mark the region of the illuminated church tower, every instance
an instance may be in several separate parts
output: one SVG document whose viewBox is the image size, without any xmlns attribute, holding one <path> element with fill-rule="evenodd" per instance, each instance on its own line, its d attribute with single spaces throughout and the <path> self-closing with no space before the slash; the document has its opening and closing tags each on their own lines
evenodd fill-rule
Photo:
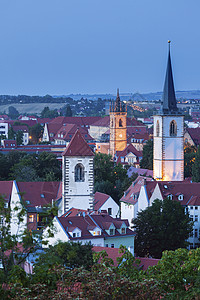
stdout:
<svg viewBox="0 0 200 300">
<path fill-rule="evenodd" d="M 123 104 L 120 100 L 119 93 L 119 88 L 117 91 L 117 97 L 115 103 L 112 103 L 110 109 L 110 154 L 114 157 L 116 151 L 121 151 L 125 149 L 127 145 L 127 113 L 126 109 Z"/>
<path fill-rule="evenodd" d="M 183 144 L 184 124 L 184 116 L 178 111 L 175 94 L 172 71 L 171 63 L 170 50 L 170 40 L 169 42 L 169 50 L 167 68 L 164 87 L 163 96 L 163 103 L 161 113 L 154 116 L 154 134 L 153 132 L 154 142 L 153 175 L 156 180 L 171 181 L 180 181 L 184 180 L 184 148 Z"/>
</svg>

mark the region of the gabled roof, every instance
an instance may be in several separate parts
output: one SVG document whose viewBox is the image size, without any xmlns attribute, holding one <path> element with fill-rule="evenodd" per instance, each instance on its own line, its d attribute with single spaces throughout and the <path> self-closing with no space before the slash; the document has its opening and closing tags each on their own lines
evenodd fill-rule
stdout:
<svg viewBox="0 0 200 300">
<path fill-rule="evenodd" d="M 196 128 L 186 128 L 186 132 L 188 132 L 188 133 L 192 139 L 195 145 L 198 146 L 200 143 L 200 128 L 198 127 Z"/>
<path fill-rule="evenodd" d="M 0 181 L 0 194 L 4 196 L 6 201 L 9 201 L 11 196 L 12 191 L 13 181 Z"/>
<path fill-rule="evenodd" d="M 60 116 L 52 120 L 49 124 L 58 124 L 62 125 L 67 124 L 76 124 L 80 126 L 86 127 L 94 123 L 100 119 L 102 118 L 97 116 L 91 117 L 66 117 Z"/>
<path fill-rule="evenodd" d="M 196 183 L 197 182 L 190 182 L 187 180 L 183 181 L 158 181 L 157 184 L 158 184 L 163 197 L 164 198 L 165 198 L 170 195 L 173 195 L 173 200 L 175 200 L 179 201 L 182 205 L 194 205 L 192 204 L 190 203 L 196 203 L 195 205 L 200 205 L 199 197 L 200 191 L 200 182 Z M 181 194 L 183 195 L 183 200 L 178 199 Z"/>
<path fill-rule="evenodd" d="M 22 193 L 22 198 L 26 207 L 33 207 L 40 206 L 42 207 L 52 203 L 52 200 L 56 200 L 60 184 L 60 182 L 17 182 L 17 185 L 20 193 Z"/>
<path fill-rule="evenodd" d="M 105 127 L 109 127 L 110 125 L 110 117 L 109 116 L 105 116 L 105 117 L 100 119 L 91 125 L 94 126 Z"/>
<path fill-rule="evenodd" d="M 79 228 L 82 232 L 82 233 L 81 237 L 77 237 L 75 238 L 71 237 L 69 238 L 73 240 L 86 239 L 105 237 L 109 237 L 110 235 L 106 232 L 110 227 L 113 224 L 116 229 L 120 229 L 123 223 L 127 226 L 126 231 L 127 232 L 122 234 L 117 231 L 119 230 L 114 230 L 114 235 L 113 233 L 112 237 L 127 236 L 132 236 L 136 234 L 132 231 L 132 230 L 128 228 L 129 224 L 128 220 L 124 220 L 115 218 L 110 217 L 112 216 L 102 214 L 94 215 L 88 215 L 88 214 L 84 216 L 83 215 L 79 216 L 64 216 L 64 215 L 58 218 L 64 229 L 67 233 L 69 231 L 69 227 L 74 227 Z M 93 236 L 91 232 L 89 231 L 95 229 L 97 226 L 101 231 L 101 235 L 97 235 Z"/>
<path fill-rule="evenodd" d="M 140 192 L 141 186 L 145 185 L 144 184 L 144 180 L 146 181 L 146 185 L 150 183 L 151 182 L 152 188 L 156 186 L 156 182 L 155 181 L 150 181 L 153 179 L 146 177 L 138 176 L 134 182 L 131 185 L 124 193 L 123 197 L 120 200 L 120 202 L 124 202 L 128 203 L 133 204 L 137 203 L 139 194 Z"/>
<path fill-rule="evenodd" d="M 108 257 L 112 259 L 114 263 L 114 266 L 116 266 L 118 265 L 117 260 L 117 258 L 122 256 L 123 254 L 120 250 L 119 248 L 115 248 L 103 247 L 95 246 L 91 249 L 95 252 L 106 251 L 106 252 L 108 255 Z M 156 265 L 159 261 L 159 259 L 147 258 L 135 257 L 135 259 L 139 259 L 140 260 L 139 267 L 140 268 L 144 269 L 142 270 L 147 270 L 148 267 Z"/>
<path fill-rule="evenodd" d="M 25 124 L 23 125 L 13 125 L 12 127 L 15 132 L 19 131 L 28 132 L 28 128 Z"/>
<path fill-rule="evenodd" d="M 75 134 L 71 140 L 68 146 L 64 152 L 63 151 L 63 156 L 94 156 L 94 154 L 89 146 L 82 136 L 79 130 L 77 130 Z"/>
<path fill-rule="evenodd" d="M 102 206 L 110 197 L 109 195 L 103 193 L 97 192 L 94 195 L 94 210 L 99 210 Z"/>
<path fill-rule="evenodd" d="M 94 139 L 89 135 L 88 130 L 87 128 L 78 127 L 78 125 L 74 124 L 67 124 L 65 125 L 64 125 L 59 129 L 54 137 L 54 139 L 61 139 L 66 141 L 70 141 L 74 134 L 76 133 L 77 129 L 79 129 L 80 133 L 83 135 L 85 140 L 89 140 L 90 141 Z"/>
<path fill-rule="evenodd" d="M 130 144 L 122 151 L 117 151 L 117 163 L 120 163 L 121 161 L 121 157 L 126 157 L 129 153 L 133 153 L 137 158 L 142 157 L 142 152 L 137 150 L 132 144 Z"/>
<path fill-rule="evenodd" d="M 137 175 L 142 175 L 149 176 L 153 177 L 153 170 L 138 168 L 136 168 L 132 166 L 128 169 L 127 173 L 128 177 L 130 177 L 134 174 L 133 173 L 139 174 Z"/>
</svg>

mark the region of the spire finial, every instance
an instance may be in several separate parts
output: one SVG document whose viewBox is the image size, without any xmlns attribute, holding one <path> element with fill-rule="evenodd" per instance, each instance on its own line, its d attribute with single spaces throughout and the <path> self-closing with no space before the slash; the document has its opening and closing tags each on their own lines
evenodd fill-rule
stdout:
<svg viewBox="0 0 200 300">
<path fill-rule="evenodd" d="M 170 48 L 171 40 L 168 40 L 169 48 L 169 52 L 170 50 Z"/>
<path fill-rule="evenodd" d="M 117 97 L 119 97 L 119 88 L 117 88 Z"/>
</svg>

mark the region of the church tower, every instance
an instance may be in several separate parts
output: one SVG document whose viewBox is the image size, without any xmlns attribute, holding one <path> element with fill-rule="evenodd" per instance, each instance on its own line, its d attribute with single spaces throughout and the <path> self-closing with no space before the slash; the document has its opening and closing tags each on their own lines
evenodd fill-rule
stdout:
<svg viewBox="0 0 200 300">
<path fill-rule="evenodd" d="M 170 40 L 169 42 L 169 47 L 168 60 L 165 80 L 163 94 L 163 103 L 161 111 L 159 114 L 154 116 L 154 124 L 153 143 L 154 147 L 153 160 L 153 175 L 156 180 L 169 181 L 180 181 L 184 180 L 184 147 L 183 143 L 184 125 L 184 116 L 178 111 L 176 100 L 173 79 L 171 62 L 170 51 Z"/>
<path fill-rule="evenodd" d="M 75 134 L 72 138 L 68 146 L 62 155 L 62 212 L 65 213 L 69 209 L 73 207 L 86 210 L 93 208 L 93 189 L 94 183 L 93 164 L 94 154 L 87 143 L 82 136 L 78 129 Z"/>
<path fill-rule="evenodd" d="M 127 113 L 126 109 L 123 104 L 120 100 L 119 93 L 119 88 L 117 91 L 117 97 L 115 103 L 112 103 L 110 109 L 110 154 L 111 154 L 113 158 L 116 152 L 117 151 L 121 151 L 125 149 L 127 145 Z"/>
</svg>

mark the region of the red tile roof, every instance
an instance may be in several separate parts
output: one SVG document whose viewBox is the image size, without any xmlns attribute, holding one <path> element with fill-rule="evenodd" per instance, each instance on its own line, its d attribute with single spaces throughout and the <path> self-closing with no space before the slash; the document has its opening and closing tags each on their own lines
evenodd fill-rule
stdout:
<svg viewBox="0 0 200 300">
<path fill-rule="evenodd" d="M 25 125 L 15 125 L 17 126 L 13 125 L 12 127 L 15 132 L 20 131 L 28 132 L 28 127 Z"/>
<path fill-rule="evenodd" d="M 129 153 L 133 153 L 139 160 L 139 157 L 142 157 L 142 151 L 139 151 L 131 144 L 129 145 L 122 151 L 117 151 L 117 163 L 121 163 L 121 157 L 126 157 Z"/>
<path fill-rule="evenodd" d="M 5 200 L 9 201 L 11 196 L 12 191 L 13 181 L 0 181 L 0 194 L 4 196 L 5 198 Z"/>
<path fill-rule="evenodd" d="M 61 139 L 67 141 L 71 140 L 71 139 L 76 132 L 78 128 L 80 132 L 84 137 L 84 138 L 87 142 L 88 139 L 90 141 L 94 139 L 89 135 L 88 130 L 87 128 L 78 127 L 78 125 L 74 124 L 65 124 L 67 125 L 63 125 L 57 132 L 54 138 L 55 139 Z"/>
<path fill-rule="evenodd" d="M 117 258 L 121 257 L 123 254 L 124 253 L 119 253 L 120 249 L 118 248 L 100 247 L 95 246 L 91 249 L 95 252 L 107 251 L 105 252 L 109 255 L 107 256 L 112 259 L 114 263 L 114 266 L 116 266 L 118 265 Z M 157 264 L 159 261 L 159 259 L 147 258 L 135 257 L 135 259 L 139 259 L 140 260 L 139 267 L 140 268 L 144 269 L 142 270 L 147 270 L 149 266 L 153 266 Z"/>
<path fill-rule="evenodd" d="M 109 127 L 110 125 L 110 117 L 108 116 L 105 117 L 100 119 L 91 125 L 94 126 L 105 127 Z"/>
<path fill-rule="evenodd" d="M 71 140 L 68 146 L 64 152 L 63 151 L 63 156 L 94 156 L 94 154 L 91 149 L 88 145 L 87 143 L 82 136 L 79 130 L 77 130 L 75 134 Z"/>
<path fill-rule="evenodd" d="M 194 142 L 196 146 L 200 144 L 200 129 L 199 127 L 197 128 L 187 128 L 186 130 L 189 134 Z"/>
<path fill-rule="evenodd" d="M 138 176 L 134 182 L 131 185 L 124 193 L 123 197 L 120 200 L 120 202 L 124 202 L 128 203 L 133 204 L 137 203 L 140 190 L 142 185 L 144 185 L 144 180 L 146 180 L 146 183 L 149 184 L 149 182 L 153 179 L 146 177 Z M 156 186 L 156 182 L 154 180 L 152 183 L 152 186 Z"/>
<path fill-rule="evenodd" d="M 52 204 L 52 200 L 54 200 L 57 198 L 60 182 L 17 182 L 17 185 L 19 189 L 19 192 L 23 195 L 22 197 L 25 202 L 24 202 L 26 207 L 45 206 L 49 204 Z M 30 201 L 30 205 L 29 203 L 25 201 Z"/>
<path fill-rule="evenodd" d="M 80 126 L 86 127 L 94 123 L 100 119 L 102 118 L 97 116 L 93 117 L 67 117 L 59 116 L 51 121 L 50 124 L 56 124 L 56 123 L 61 125 L 66 124 L 76 124 Z"/>
<path fill-rule="evenodd" d="M 197 182 L 188 182 L 188 180 L 185 181 L 171 181 L 173 182 L 165 181 L 161 181 L 157 182 L 161 191 L 163 198 L 165 198 L 170 195 L 173 195 L 173 200 L 177 200 L 178 201 L 183 205 L 194 205 L 190 203 L 195 203 L 195 205 L 199 205 L 200 205 L 199 197 L 200 193 L 200 182 L 196 183 Z M 183 195 L 183 200 L 178 199 L 180 195 Z"/>
<path fill-rule="evenodd" d="M 102 206 L 110 197 L 109 195 L 103 193 L 97 192 L 94 195 L 94 210 L 99 210 Z"/>
</svg>

